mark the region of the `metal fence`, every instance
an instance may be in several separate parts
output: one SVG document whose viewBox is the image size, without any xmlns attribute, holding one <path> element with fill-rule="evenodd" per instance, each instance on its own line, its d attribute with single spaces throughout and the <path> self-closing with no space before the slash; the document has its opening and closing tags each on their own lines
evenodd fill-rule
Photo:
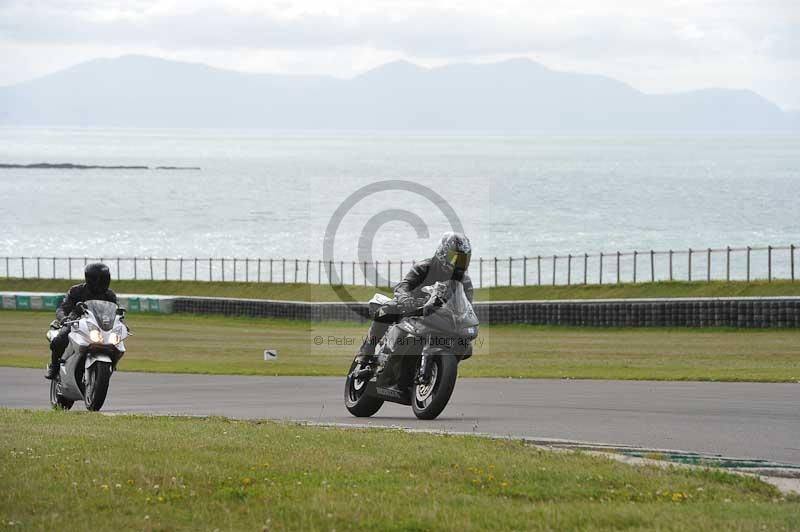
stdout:
<svg viewBox="0 0 800 532">
<path fill-rule="evenodd" d="M 755 280 L 796 279 L 795 262 L 798 245 L 733 247 L 658 251 L 653 250 L 511 257 L 474 258 L 469 270 L 476 287 L 548 285 L 611 284 L 669 281 Z M 390 286 L 399 281 L 413 264 L 413 260 L 379 261 L 372 263 L 353 261 L 327 261 L 306 259 L 242 258 L 92 257 L 0 257 L 0 277 L 42 279 L 82 279 L 83 265 L 98 260 L 109 265 L 115 279 L 227 282 L 252 282 L 326 284 L 333 282 L 356 285 Z"/>
</svg>

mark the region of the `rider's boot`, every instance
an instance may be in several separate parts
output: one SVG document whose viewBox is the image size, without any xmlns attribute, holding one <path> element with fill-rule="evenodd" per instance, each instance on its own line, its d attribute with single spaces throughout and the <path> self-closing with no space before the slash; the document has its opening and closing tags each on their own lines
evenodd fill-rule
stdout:
<svg viewBox="0 0 800 532">
<path fill-rule="evenodd" d="M 47 366 L 47 370 L 45 376 L 46 379 L 51 380 L 55 379 L 58 375 L 60 367 L 60 364 L 57 362 L 52 362 Z"/>
<path fill-rule="evenodd" d="M 355 358 L 355 362 L 363 366 L 369 365 L 375 361 L 375 357 L 374 353 L 375 347 L 368 341 L 364 341 L 357 354 Z"/>
<path fill-rule="evenodd" d="M 46 379 L 51 380 L 55 379 L 58 375 L 60 368 L 60 354 L 58 355 L 51 350 L 51 362 L 48 366 L 45 376 Z"/>
</svg>

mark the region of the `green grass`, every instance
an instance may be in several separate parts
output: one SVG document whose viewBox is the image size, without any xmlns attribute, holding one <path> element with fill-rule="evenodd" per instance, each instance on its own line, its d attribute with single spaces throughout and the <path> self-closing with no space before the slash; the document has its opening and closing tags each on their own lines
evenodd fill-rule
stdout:
<svg viewBox="0 0 800 532">
<path fill-rule="evenodd" d="M 36 530 L 74 529 L 97 530 L 512 530 L 794 530 L 800 521 L 800 497 L 784 495 L 756 478 L 735 476 L 720 471 L 628 466 L 609 459 L 539 450 L 515 441 L 496 441 L 476 437 L 417 434 L 386 430 L 352 430 L 300 426 L 286 423 L 162 417 L 106 416 L 86 413 L 0 410 L 0 520 L 2 528 Z"/>
<path fill-rule="evenodd" d="M 668 282 L 610 285 L 594 285 L 505 287 L 476 289 L 476 301 L 628 298 L 695 297 L 800 296 L 800 283 L 782 280 L 770 282 L 760 281 L 748 283 L 744 282 Z M 179 281 L 133 281 L 121 280 L 113 282 L 113 289 L 120 293 L 202 296 L 308 301 L 340 301 L 340 296 L 335 289 L 327 285 L 264 283 L 207 282 Z M 0 291 L 30 291 L 65 292 L 74 281 L 60 280 L 0 279 Z M 374 287 L 349 286 L 345 289 L 355 300 L 366 301 L 377 291 Z M 380 289 L 387 294 L 389 289 Z"/>
<path fill-rule="evenodd" d="M 800 330 L 674 329 L 614 329 L 497 325 L 483 327 L 472 358 L 460 365 L 460 375 L 478 377 L 759 381 L 800 382 Z M 128 353 L 119 365 L 122 371 L 183 372 L 219 374 L 278 375 L 343 375 L 368 326 L 341 322 L 316 322 L 211 316 L 134 314 L 128 320 L 136 335 L 127 340 Z M 53 315 L 48 312 L 4 310 L 0 315 L 0 366 L 43 367 L 49 356 L 44 333 Z M 279 349 L 277 361 L 264 362 L 262 354 L 266 348 Z M 317 337 L 321 338 L 321 345 L 314 344 Z"/>
</svg>

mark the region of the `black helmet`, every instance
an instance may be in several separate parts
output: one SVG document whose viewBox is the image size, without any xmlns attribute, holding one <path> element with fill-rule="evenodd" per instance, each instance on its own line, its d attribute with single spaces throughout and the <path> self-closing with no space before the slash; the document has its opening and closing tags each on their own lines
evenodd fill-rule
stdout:
<svg viewBox="0 0 800 532">
<path fill-rule="evenodd" d="M 469 239 L 464 235 L 460 233 L 450 232 L 445 232 L 435 253 L 435 258 L 446 271 L 452 271 L 456 273 L 462 273 L 467 270 L 471 257 L 471 245 Z"/>
<path fill-rule="evenodd" d="M 111 279 L 109 267 L 102 263 L 91 263 L 86 266 L 84 270 L 86 285 L 91 292 L 97 294 L 103 293 L 109 288 Z"/>
</svg>

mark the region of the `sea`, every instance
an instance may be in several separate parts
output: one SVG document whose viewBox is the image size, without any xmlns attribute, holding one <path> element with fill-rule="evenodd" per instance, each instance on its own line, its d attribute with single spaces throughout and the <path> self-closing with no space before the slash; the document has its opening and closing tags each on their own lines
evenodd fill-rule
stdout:
<svg viewBox="0 0 800 532">
<path fill-rule="evenodd" d="M 0 164 L 64 163 L 106 166 L 144 166 L 148 169 L 0 169 L 0 257 L 123 257 L 246 258 L 351 261 L 400 261 L 430 256 L 442 232 L 461 229 L 471 239 L 474 257 L 483 259 L 625 252 L 800 244 L 800 137 L 736 136 L 529 136 L 478 136 L 290 133 L 222 130 L 142 129 L 0 128 Z"/>
</svg>

